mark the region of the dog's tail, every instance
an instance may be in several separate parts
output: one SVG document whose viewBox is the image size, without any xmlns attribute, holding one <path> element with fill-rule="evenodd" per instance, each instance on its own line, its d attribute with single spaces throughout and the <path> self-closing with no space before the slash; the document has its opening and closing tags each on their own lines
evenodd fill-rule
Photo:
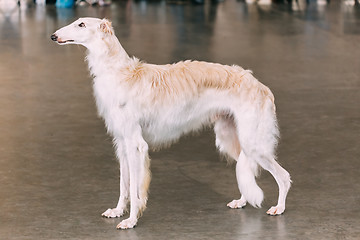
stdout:
<svg viewBox="0 0 360 240">
<path fill-rule="evenodd" d="M 279 134 L 274 101 L 274 97 L 270 90 L 260 82 L 253 96 L 257 97 L 251 106 L 241 110 L 237 115 L 237 127 L 241 148 L 242 146 L 242 154 L 240 154 L 237 165 L 237 172 L 239 189 L 247 201 L 254 207 L 260 207 L 263 200 L 263 192 L 256 183 L 255 178 L 258 174 L 258 165 L 267 170 L 273 166 L 276 158 L 275 154 L 275 150 L 278 142 Z M 254 78 L 249 73 L 248 78 Z"/>
</svg>

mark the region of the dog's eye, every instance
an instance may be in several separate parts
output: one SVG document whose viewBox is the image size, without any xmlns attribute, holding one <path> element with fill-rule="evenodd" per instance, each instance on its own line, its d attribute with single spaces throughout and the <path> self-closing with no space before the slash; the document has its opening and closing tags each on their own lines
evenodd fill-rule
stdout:
<svg viewBox="0 0 360 240">
<path fill-rule="evenodd" d="M 82 22 L 77 26 L 81 27 L 85 27 L 85 24 Z"/>
</svg>

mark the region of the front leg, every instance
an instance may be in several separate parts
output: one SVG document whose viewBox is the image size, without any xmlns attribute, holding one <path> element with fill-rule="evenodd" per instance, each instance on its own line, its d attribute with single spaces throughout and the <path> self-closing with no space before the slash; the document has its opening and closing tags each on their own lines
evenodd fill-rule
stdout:
<svg viewBox="0 0 360 240">
<path fill-rule="evenodd" d="M 124 220 L 118 224 L 117 229 L 125 229 L 132 228 L 136 226 L 139 215 L 145 210 L 146 206 L 149 183 L 150 183 L 150 160 L 148 156 L 148 144 L 144 140 L 141 134 L 141 130 L 140 126 L 136 126 L 132 128 L 128 128 L 129 131 L 127 137 L 125 140 L 126 151 L 130 180 L 130 217 Z"/>
<path fill-rule="evenodd" d="M 102 214 L 103 217 L 112 218 L 120 217 L 124 215 L 124 214 L 127 210 L 127 205 L 129 201 L 129 194 L 130 178 L 128 162 L 127 163 L 126 156 L 125 145 L 124 141 L 119 140 L 121 139 L 114 138 L 114 144 L 116 151 L 116 155 L 119 161 L 120 165 L 120 196 L 116 208 L 111 208 L 107 210 L 103 213 Z"/>
</svg>

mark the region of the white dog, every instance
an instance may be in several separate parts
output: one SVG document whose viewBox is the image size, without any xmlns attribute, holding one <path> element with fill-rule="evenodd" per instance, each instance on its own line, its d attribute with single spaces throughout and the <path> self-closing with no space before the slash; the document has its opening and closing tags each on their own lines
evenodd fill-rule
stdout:
<svg viewBox="0 0 360 240">
<path fill-rule="evenodd" d="M 130 201 L 130 217 L 120 222 L 117 227 L 123 229 L 132 228 L 137 224 L 138 218 L 146 206 L 150 178 L 148 148 L 157 149 L 177 141 L 182 135 L 209 125 L 214 125 L 216 144 L 220 151 L 236 161 L 236 174 L 239 189 L 242 195 L 240 199 L 228 203 L 229 208 L 243 208 L 248 201 L 253 207 L 260 207 L 263 199 L 263 193 L 255 181 L 259 165 L 271 173 L 279 186 L 278 204 L 266 212 L 271 215 L 283 214 L 285 207 L 285 201 L 291 182 L 289 173 L 275 161 L 275 148 L 279 137 L 273 95 L 268 88 L 255 79 L 251 72 L 238 66 L 229 66 L 212 63 L 193 61 L 187 61 L 169 65 L 155 65 L 144 63 L 135 58 L 130 58 L 117 39 L 109 21 L 105 19 L 81 18 L 71 24 L 58 30 L 50 37 L 60 45 L 69 44 L 79 44 L 88 48 L 87 59 L 90 71 L 94 78 L 93 84 L 98 113 L 104 120 L 109 133 L 113 136 L 113 140 L 120 163 L 120 195 L 117 207 L 104 212 L 102 216 L 111 218 L 123 216 Z"/>
</svg>

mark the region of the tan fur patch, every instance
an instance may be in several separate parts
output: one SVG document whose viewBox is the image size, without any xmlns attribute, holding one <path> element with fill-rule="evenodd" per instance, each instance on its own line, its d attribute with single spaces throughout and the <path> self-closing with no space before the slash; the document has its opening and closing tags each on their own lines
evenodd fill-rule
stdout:
<svg viewBox="0 0 360 240">
<path fill-rule="evenodd" d="M 113 31 L 111 22 L 106 19 L 103 19 L 102 23 L 100 25 L 100 30 L 105 33 L 108 34 L 109 34 L 113 35 Z"/>
<path fill-rule="evenodd" d="M 249 71 L 235 65 L 231 66 L 205 62 L 195 61 L 185 61 L 174 64 L 160 65 L 147 64 L 139 62 L 138 65 L 131 69 L 127 69 L 131 72 L 126 80 L 130 85 L 141 84 L 150 86 L 154 94 L 149 97 L 154 97 L 153 101 L 159 100 L 171 99 L 180 95 L 186 96 L 189 95 L 200 94 L 203 90 L 211 88 L 221 90 L 227 90 L 233 94 L 240 94 L 243 99 L 251 102 L 255 102 L 262 108 L 267 99 L 275 100 L 270 90 L 256 79 Z"/>
</svg>

